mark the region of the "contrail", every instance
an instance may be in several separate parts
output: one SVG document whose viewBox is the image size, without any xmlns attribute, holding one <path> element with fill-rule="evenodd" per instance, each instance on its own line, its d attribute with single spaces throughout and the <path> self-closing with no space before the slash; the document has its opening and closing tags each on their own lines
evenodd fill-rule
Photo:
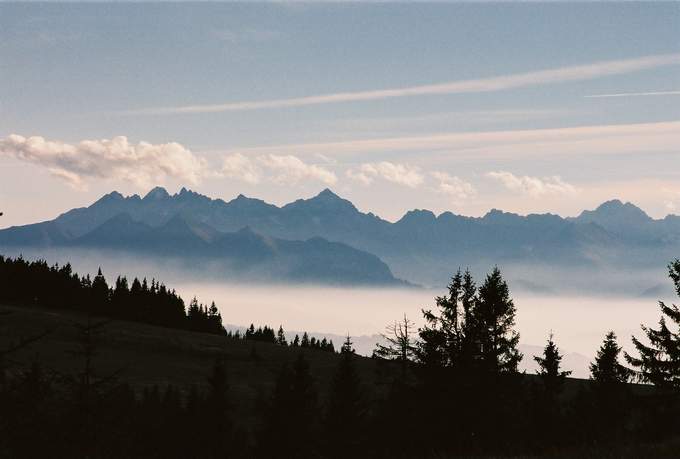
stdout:
<svg viewBox="0 0 680 459">
<path fill-rule="evenodd" d="M 657 96 L 672 95 L 680 95 L 680 91 L 651 91 L 649 92 L 620 93 L 604 94 L 586 95 L 585 98 L 606 98 L 629 97 Z"/>
<path fill-rule="evenodd" d="M 680 64 L 680 54 L 663 54 L 623 60 L 605 61 L 584 65 L 572 66 L 508 75 L 399 88 L 325 94 L 291 98 L 233 102 L 228 103 L 137 109 L 117 113 L 131 115 L 160 115 L 210 113 L 296 107 L 325 104 L 353 102 L 417 96 L 492 92 L 546 84 L 588 80 L 606 76 L 622 74 L 665 66 Z"/>
</svg>

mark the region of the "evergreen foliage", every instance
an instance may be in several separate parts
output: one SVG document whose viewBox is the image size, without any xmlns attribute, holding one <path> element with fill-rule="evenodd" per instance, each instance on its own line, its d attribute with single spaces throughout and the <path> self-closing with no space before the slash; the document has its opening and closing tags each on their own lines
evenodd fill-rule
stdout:
<svg viewBox="0 0 680 459">
<path fill-rule="evenodd" d="M 591 379 L 603 386 L 611 386 L 627 382 L 632 377 L 632 371 L 619 363 L 619 356 L 621 352 L 621 348 L 616 341 L 617 337 L 612 330 L 606 334 L 604 341 L 598 351 L 594 362 L 590 364 Z"/>
<path fill-rule="evenodd" d="M 226 334 L 222 325 L 222 318 L 215 304 L 207 307 L 193 300 L 186 311 L 184 301 L 174 290 L 170 290 L 163 284 L 154 280 L 148 285 L 147 280 L 134 278 L 130 285 L 126 277 L 118 277 L 112 289 L 109 286 L 100 268 L 92 281 L 89 276 L 81 277 L 73 272 L 70 264 L 49 266 L 44 260 L 30 262 L 20 258 L 12 259 L 0 255 L 0 301 L 11 304 L 73 310 L 93 315 L 147 323 L 151 324 L 217 334 Z"/>
<path fill-rule="evenodd" d="M 545 389 L 548 394 L 552 396 L 558 395 L 563 386 L 566 377 L 571 374 L 571 371 L 561 371 L 561 362 L 563 357 L 560 353 L 558 348 L 555 343 L 553 338 L 553 334 L 551 333 L 543 352 L 543 356 L 534 356 L 534 360 L 538 363 L 539 367 L 538 373 L 542 380 Z"/>
<path fill-rule="evenodd" d="M 659 328 L 656 329 L 642 325 L 642 329 L 649 343 L 648 345 L 633 336 L 632 341 L 638 353 L 638 357 L 625 353 L 625 357 L 629 364 L 638 369 L 637 375 L 640 380 L 651 383 L 660 387 L 676 390 L 680 389 L 680 308 L 674 304 L 668 305 L 660 300 L 659 305 L 662 315 L 659 321 Z M 677 259 L 668 265 L 669 276 L 673 282 L 676 292 L 680 297 L 680 259 Z"/>
</svg>

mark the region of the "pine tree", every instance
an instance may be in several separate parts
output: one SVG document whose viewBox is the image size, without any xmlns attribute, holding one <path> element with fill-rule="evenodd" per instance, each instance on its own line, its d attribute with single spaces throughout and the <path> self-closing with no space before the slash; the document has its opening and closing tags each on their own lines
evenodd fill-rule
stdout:
<svg viewBox="0 0 680 459">
<path fill-rule="evenodd" d="M 431 367 L 453 367 L 464 370 L 469 370 L 475 367 L 481 358 L 480 353 L 477 313 L 478 298 L 476 285 L 468 269 L 463 274 L 459 269 L 448 284 L 448 295 L 434 298 L 438 309 L 437 314 L 431 310 L 423 310 L 423 315 L 426 322 L 425 326 L 419 330 L 420 339 L 416 352 L 419 361 Z"/>
<path fill-rule="evenodd" d="M 603 343 L 598 351 L 594 362 L 590 364 L 591 379 L 600 385 L 609 386 L 627 382 L 631 376 L 631 370 L 620 364 L 618 360 L 621 348 L 617 343 L 615 332 L 609 331 L 606 336 Z"/>
<path fill-rule="evenodd" d="M 680 309 L 676 304 L 667 305 L 663 301 L 659 301 L 662 316 L 659 321 L 659 329 L 654 329 L 643 325 L 642 329 L 650 344 L 646 345 L 635 337 L 632 337 L 633 343 L 640 356 L 636 357 L 624 352 L 626 361 L 638 369 L 638 379 L 665 388 L 680 389 Z M 680 297 L 680 258 L 668 265 L 669 276 L 674 283 L 676 292 Z M 670 319 L 671 329 L 668 325 Z"/>
<path fill-rule="evenodd" d="M 109 288 L 100 268 L 99 267 L 97 275 L 93 278 L 91 289 L 92 295 L 91 300 L 92 302 L 91 307 L 93 307 L 95 311 L 104 311 L 108 308 L 109 296 Z"/>
<path fill-rule="evenodd" d="M 278 329 L 276 342 L 278 345 L 285 346 L 287 345 L 287 343 L 284 331 L 282 327 L 282 325 L 280 325 L 279 329 Z"/>
<path fill-rule="evenodd" d="M 310 346 L 310 342 L 309 335 L 306 333 L 308 332 L 304 332 L 300 343 L 300 347 L 304 348 L 308 348 Z"/>
<path fill-rule="evenodd" d="M 332 382 L 326 414 L 325 423 L 328 450 L 330 457 L 357 457 L 361 446 L 361 434 L 364 430 L 363 425 L 365 418 L 365 409 L 361 387 L 354 360 L 354 351 L 349 335 L 342 347 L 340 361 Z"/>
<path fill-rule="evenodd" d="M 557 395 L 560 391 L 567 376 L 571 374 L 571 371 L 560 371 L 561 361 L 563 357 L 560 353 L 553 339 L 553 335 L 551 332 L 547 344 L 544 349 L 542 357 L 534 356 L 534 360 L 538 363 L 539 367 L 538 373 L 542 380 L 547 393 L 551 395 Z"/>
<path fill-rule="evenodd" d="M 517 371 L 517 367 L 523 356 L 517 348 L 519 341 L 519 334 L 514 330 L 516 309 L 510 295 L 508 286 L 502 276 L 498 267 L 494 267 L 491 273 L 487 275 L 485 282 L 479 287 L 478 298 L 474 310 L 475 330 L 479 334 L 478 338 L 481 346 L 481 356 L 483 367 L 488 371 L 505 373 Z"/>
</svg>

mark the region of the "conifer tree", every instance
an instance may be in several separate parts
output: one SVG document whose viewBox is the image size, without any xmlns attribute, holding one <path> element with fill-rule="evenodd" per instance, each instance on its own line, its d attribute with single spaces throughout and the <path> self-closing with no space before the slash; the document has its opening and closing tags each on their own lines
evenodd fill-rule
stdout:
<svg viewBox="0 0 680 459">
<path fill-rule="evenodd" d="M 637 368 L 637 375 L 640 380 L 665 388 L 680 389 L 680 308 L 674 304 L 668 305 L 662 301 L 658 301 L 663 316 L 659 319 L 659 328 L 656 329 L 642 325 L 642 329 L 650 345 L 647 345 L 633 336 L 633 343 L 639 355 L 637 358 L 625 352 L 624 356 L 627 362 Z M 668 265 L 669 276 L 673 281 L 676 292 L 680 297 L 680 259 L 677 259 Z"/>
<path fill-rule="evenodd" d="M 300 343 L 300 347 L 304 348 L 308 348 L 310 346 L 310 342 L 309 335 L 306 333 L 308 332 L 304 332 Z"/>
<path fill-rule="evenodd" d="M 597 383 L 604 386 L 609 386 L 627 382 L 631 376 L 631 370 L 627 368 L 619 363 L 619 356 L 621 349 L 616 340 L 615 332 L 609 331 L 606 336 L 596 355 L 595 361 L 590 364 L 591 379 Z"/>
<path fill-rule="evenodd" d="M 355 351 L 353 347 L 353 343 L 349 334 L 348 334 L 342 346 L 341 345 L 340 353 L 344 355 L 350 355 L 350 356 L 355 354 Z"/>
<path fill-rule="evenodd" d="M 91 307 L 93 307 L 95 311 L 102 311 L 107 308 L 109 299 L 109 288 L 100 268 L 99 268 L 97 273 L 92 282 L 91 290 L 92 294 L 91 298 L 92 302 Z"/>
<path fill-rule="evenodd" d="M 279 329 L 278 329 L 276 342 L 278 345 L 285 346 L 287 345 L 287 343 L 284 331 L 282 327 L 282 325 L 280 325 Z"/>
<path fill-rule="evenodd" d="M 361 386 L 355 366 L 354 351 L 349 335 L 341 349 L 341 355 L 339 364 L 331 384 L 329 399 L 325 419 L 325 425 L 329 456 L 341 458 L 348 457 L 357 457 L 360 451 L 361 442 L 361 434 L 364 430 L 363 425 L 365 418 L 365 409 Z"/>
<path fill-rule="evenodd" d="M 562 356 L 554 341 L 552 332 L 550 333 L 548 341 L 544 349 L 542 357 L 538 356 L 534 356 L 534 360 L 538 363 L 539 367 L 538 373 L 543 381 L 544 387 L 549 395 L 557 395 L 560 391 L 567 376 L 571 374 L 571 371 L 560 371 Z"/>
<path fill-rule="evenodd" d="M 517 348 L 519 341 L 519 334 L 514 330 L 516 310 L 506 282 L 503 278 L 498 267 L 494 267 L 491 273 L 487 275 L 484 283 L 480 286 L 474 310 L 475 329 L 478 334 L 477 338 L 481 346 L 481 356 L 483 367 L 488 371 L 505 373 L 517 371 L 517 367 L 523 356 Z"/>
</svg>

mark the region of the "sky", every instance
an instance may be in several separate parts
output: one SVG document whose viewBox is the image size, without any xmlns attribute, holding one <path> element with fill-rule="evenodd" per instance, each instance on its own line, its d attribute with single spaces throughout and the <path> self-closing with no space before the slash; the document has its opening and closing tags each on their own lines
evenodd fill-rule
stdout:
<svg viewBox="0 0 680 459">
<path fill-rule="evenodd" d="M 183 186 L 228 201 L 241 193 L 277 204 L 315 195 L 327 186 L 359 207 L 393 221 L 412 208 L 479 216 L 494 208 L 523 214 L 550 212 L 569 217 L 615 197 L 635 203 L 657 219 L 680 210 L 680 3 L 626 3 L 418 3 L 343 4 L 331 3 L 196 4 L 184 3 L 118 4 L 0 4 L 0 196 L 1 228 L 50 219 L 71 208 L 88 205 L 110 190 L 142 195 L 158 184 L 175 193 Z"/>
</svg>

